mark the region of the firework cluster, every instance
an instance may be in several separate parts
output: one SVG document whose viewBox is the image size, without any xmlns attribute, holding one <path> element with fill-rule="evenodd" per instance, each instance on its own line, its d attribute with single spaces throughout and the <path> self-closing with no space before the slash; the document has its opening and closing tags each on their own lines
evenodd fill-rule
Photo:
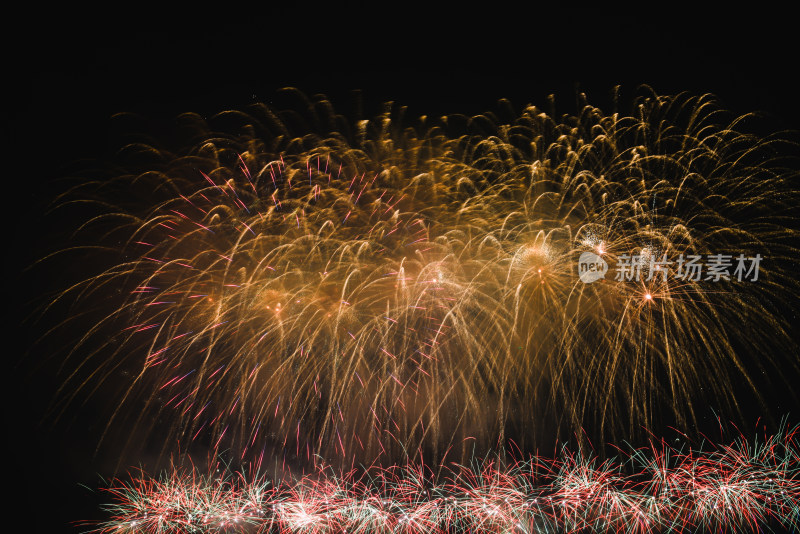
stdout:
<svg viewBox="0 0 800 534">
<path fill-rule="evenodd" d="M 306 100 L 301 114 L 261 106 L 212 118 L 184 115 L 177 121 L 188 142 L 173 153 L 155 143 L 134 142 L 121 151 L 121 167 L 97 180 L 83 179 L 59 199 L 55 210 L 79 209 L 86 222 L 71 238 L 89 273 L 52 301 L 75 305 L 60 328 L 84 333 L 70 348 L 59 405 L 100 390 L 111 395 L 107 432 L 126 432 L 138 449 L 143 435 L 157 436 L 163 454 L 194 450 L 252 467 L 253 476 L 216 477 L 178 469 L 158 479 L 143 476 L 109 489 L 116 502 L 102 531 L 181 532 L 232 531 L 289 532 L 500 532 L 752 530 L 774 525 L 798 527 L 798 451 L 795 432 L 707 452 L 675 450 L 663 445 L 627 454 L 621 463 L 567 452 L 558 458 L 509 462 L 501 451 L 516 448 L 519 458 L 576 434 L 581 444 L 642 437 L 642 429 L 669 420 L 691 429 L 698 403 L 712 401 L 725 417 L 736 418 L 743 402 L 759 404 L 765 376 L 790 377 L 798 370 L 788 319 L 796 308 L 798 171 L 784 155 L 784 142 L 740 132 L 749 118 L 731 118 L 709 97 L 662 97 L 646 92 L 628 113 L 605 114 L 587 103 L 576 116 L 556 119 L 529 105 L 506 120 L 492 114 L 407 122 L 391 107 L 373 120 L 347 122 L 324 99 Z M 319 464 L 332 466 L 289 483 L 285 473 Z M 283 477 L 267 480 L 262 468 L 274 459 Z M 456 466 L 483 457 L 504 458 L 466 468 Z"/>
<path fill-rule="evenodd" d="M 731 385 L 745 383 L 751 399 L 760 395 L 751 373 L 796 368 L 796 362 L 774 357 L 790 347 L 786 318 L 798 282 L 792 269 L 797 175 L 779 157 L 781 144 L 736 131 L 743 119 L 731 119 L 709 98 L 661 97 L 648 93 L 638 100 L 631 115 L 607 114 L 587 104 L 578 115 L 557 120 L 530 105 L 506 122 L 491 114 L 404 125 L 401 110 L 350 125 L 323 100 L 306 101 L 308 122 L 262 106 L 216 118 L 224 135 L 193 114 L 180 119 L 192 147 L 176 153 L 135 142 L 123 150 L 129 170 L 103 180 L 84 180 L 61 199 L 60 207 L 96 210 L 75 238 L 88 235 L 91 265 L 107 265 L 60 296 L 80 302 L 76 317 L 96 308 L 98 320 L 74 348 L 63 392 L 68 396 L 96 388 L 99 379 L 119 384 L 110 423 L 149 427 L 159 419 L 170 421 L 171 437 L 247 454 L 282 449 L 298 457 L 394 462 L 422 452 L 432 461 L 468 457 L 513 437 L 524 449 L 535 450 L 538 436 L 563 436 L 589 424 L 597 435 L 630 435 L 643 425 L 652 426 L 660 410 L 685 426 L 692 425 L 696 400 L 712 398 L 727 415 L 739 410 Z M 731 276 L 681 278 L 665 258 L 718 256 L 761 258 L 757 282 Z M 607 279 L 587 285 L 578 279 L 578 257 L 588 250 L 611 266 Z M 634 257 L 639 278 L 613 276 L 616 264 Z M 132 399 L 141 399 L 146 407 L 130 411 Z"/>
<path fill-rule="evenodd" d="M 508 466 L 487 462 L 471 468 L 452 467 L 447 475 L 434 476 L 423 466 L 378 470 L 367 475 L 336 477 L 321 471 L 296 482 L 272 484 L 265 478 L 202 476 L 195 470 L 175 470 L 159 480 L 143 477 L 110 488 L 116 503 L 108 508 L 114 517 L 98 529 L 104 532 L 180 533 L 185 532 L 250 532 L 367 533 L 390 532 L 424 533 L 487 532 L 623 532 L 630 533 L 711 531 L 752 532 L 768 527 L 797 528 L 800 524 L 800 451 L 797 430 L 749 444 L 743 441 L 711 452 L 681 452 L 663 445 L 627 454 L 623 461 L 601 461 L 584 455 L 563 453 L 559 460 L 536 458 Z"/>
</svg>

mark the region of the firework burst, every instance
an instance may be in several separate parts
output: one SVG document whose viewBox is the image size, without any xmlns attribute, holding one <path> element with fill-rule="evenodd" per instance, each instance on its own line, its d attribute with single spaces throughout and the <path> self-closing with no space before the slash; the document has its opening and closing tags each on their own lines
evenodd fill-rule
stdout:
<svg viewBox="0 0 800 534">
<path fill-rule="evenodd" d="M 406 532 L 410 533 L 591 532 L 649 533 L 664 532 L 751 532 L 769 528 L 796 529 L 800 520 L 799 454 L 795 430 L 749 443 L 743 440 L 713 451 L 691 450 L 684 452 L 660 444 L 600 463 L 596 458 L 564 451 L 561 459 L 534 458 L 507 466 L 489 462 L 467 467 L 453 466 L 436 478 L 422 466 L 377 470 L 364 476 L 333 476 L 323 471 L 291 483 L 274 483 L 265 477 L 203 476 L 193 469 L 171 471 L 158 480 L 142 476 L 125 483 L 112 484 L 109 491 L 115 502 L 107 507 L 113 518 L 97 528 L 102 532 L 178 533 L 183 532 Z"/>
<path fill-rule="evenodd" d="M 438 461 L 450 454 L 462 459 L 512 439 L 525 450 L 535 446 L 537 433 L 556 435 L 590 425 L 600 436 L 632 432 L 659 419 L 656 399 L 668 416 L 690 425 L 697 401 L 712 398 L 730 415 L 738 411 L 732 383 L 750 383 L 750 399 L 759 397 L 747 352 L 760 368 L 796 369 L 796 362 L 770 356 L 791 347 L 783 312 L 792 308 L 797 284 L 792 272 L 797 173 L 781 163 L 781 142 L 739 132 L 744 118 L 732 119 L 709 97 L 663 97 L 648 93 L 636 100 L 632 113 L 607 115 L 588 104 L 575 116 L 556 119 L 529 105 L 507 122 L 491 114 L 407 123 L 391 108 L 373 120 L 349 124 L 322 99 L 309 102 L 300 116 L 260 106 L 215 117 L 210 125 L 193 114 L 178 119 L 192 148 L 174 152 L 137 142 L 125 148 L 126 170 L 110 180 L 84 181 L 59 199 L 60 210 L 74 204 L 100 206 L 78 234 L 101 244 L 107 266 L 58 296 L 106 311 L 71 352 L 63 394 L 72 396 L 99 378 L 128 373 L 112 419 L 146 427 L 163 415 L 182 444 L 200 439 L 214 447 L 257 453 L 268 441 L 298 456 L 359 459 L 363 463 L 421 455 Z M 679 277 L 666 258 L 715 255 L 763 257 L 757 281 Z M 585 285 L 578 277 L 578 258 L 585 251 L 604 259 L 612 273 L 601 282 Z M 641 280 L 614 279 L 613 271 L 632 254 L 640 264 Z M 127 408 L 133 398 L 145 399 L 145 408 L 134 413 Z M 602 506 L 633 506 L 611 499 Z M 294 508 L 285 514 L 316 514 Z M 571 500 L 565 485 L 558 498 Z"/>
</svg>

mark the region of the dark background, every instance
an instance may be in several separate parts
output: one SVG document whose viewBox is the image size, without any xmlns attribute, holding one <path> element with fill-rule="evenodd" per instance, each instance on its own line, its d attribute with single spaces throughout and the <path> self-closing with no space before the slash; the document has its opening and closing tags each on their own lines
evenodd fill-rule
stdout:
<svg viewBox="0 0 800 534">
<path fill-rule="evenodd" d="M 614 13 L 598 9 L 555 12 L 531 5 L 523 9 L 487 3 L 477 13 L 457 6 L 450 12 L 387 4 L 377 8 L 338 5 L 322 10 L 310 5 L 255 11 L 224 6 L 166 13 L 163 8 L 125 7 L 116 12 L 44 9 L 8 19 L 4 45 L 9 76 L 3 84 L 10 91 L 3 114 L 7 133 L 5 167 L 6 264 L 10 269 L 11 314 L 24 320 L 34 299 L 52 280 L 37 281 L 19 271 L 56 246 L 56 230 L 42 216 L 54 193 L 54 180 L 80 166 L 80 160 L 108 158 L 116 148 L 109 139 L 109 117 L 119 111 L 134 111 L 160 120 L 189 110 L 206 114 L 272 99 L 280 87 L 296 86 L 308 94 L 325 93 L 341 111 L 348 111 L 354 90 L 361 90 L 366 115 L 379 111 L 381 102 L 392 100 L 410 107 L 409 115 L 474 114 L 495 109 L 498 98 L 507 98 L 519 107 L 529 102 L 547 109 L 547 96 L 555 93 L 557 114 L 574 112 L 577 92 L 586 92 L 590 103 L 609 111 L 613 86 L 622 85 L 623 97 L 644 82 L 661 94 L 712 92 L 734 113 L 764 112 L 763 132 L 800 128 L 798 105 L 796 19 L 787 13 L 714 13 L 672 10 Z M 11 448 L 3 460 L 12 467 L 5 484 L 22 500 L 13 514 L 25 517 L 26 530 L 38 532 L 81 531 L 68 522 L 102 517 L 97 504 L 106 500 L 95 492 L 99 473 L 108 473 L 109 451 L 94 453 L 103 424 L 92 401 L 55 423 L 44 415 L 60 379 L 50 370 L 33 366 L 42 349 L 30 350 L 42 326 L 11 319 L 6 368 L 10 380 L 4 405 L 6 442 Z M 776 412 L 798 414 L 797 406 L 775 406 Z"/>
</svg>

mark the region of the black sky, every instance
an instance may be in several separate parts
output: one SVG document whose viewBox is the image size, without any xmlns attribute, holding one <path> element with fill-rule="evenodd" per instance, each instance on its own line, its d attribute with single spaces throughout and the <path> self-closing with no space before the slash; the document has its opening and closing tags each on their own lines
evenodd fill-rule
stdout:
<svg viewBox="0 0 800 534">
<path fill-rule="evenodd" d="M 324 93 L 347 108 L 352 90 L 360 89 L 368 114 L 387 100 L 410 106 L 413 114 L 479 113 L 494 108 L 498 99 L 507 98 L 519 107 L 529 102 L 544 107 L 548 94 L 555 94 L 558 113 L 574 111 L 576 90 L 588 93 L 589 102 L 607 110 L 612 88 L 619 84 L 627 95 L 644 82 L 661 94 L 714 92 L 734 112 L 762 111 L 768 116 L 764 131 L 800 127 L 797 90 L 797 36 L 794 17 L 787 13 L 699 13 L 671 10 L 614 14 L 597 9 L 557 13 L 534 6 L 510 8 L 488 3 L 478 12 L 411 9 L 402 3 L 378 8 L 331 6 L 322 11 L 309 5 L 254 11 L 219 5 L 214 11 L 167 13 L 160 9 L 88 13 L 66 8 L 7 19 L 7 25 L 19 27 L 4 37 L 9 76 L 3 84 L 12 91 L 4 110 L 7 135 L 6 220 L 12 301 L 20 311 L 37 290 L 18 270 L 54 247 L 52 230 L 42 218 L 54 181 L 83 159 L 108 157 L 115 148 L 108 139 L 110 115 L 124 110 L 167 119 L 187 110 L 208 114 L 273 98 L 280 87 L 295 86 L 309 94 Z M 97 502 L 103 501 L 77 484 L 96 485 L 101 460 L 92 455 L 101 423 L 93 419 L 91 403 L 66 424 L 41 423 L 57 381 L 46 373 L 32 375 L 27 363 L 16 365 L 14 359 L 24 357 L 40 329 L 27 323 L 18 328 L 12 319 L 7 369 L 12 382 L 6 404 L 6 441 L 12 446 L 4 461 L 12 464 L 12 481 L 22 500 L 19 508 L 34 519 L 26 524 L 32 532 L 79 532 L 65 522 L 98 517 Z"/>
</svg>

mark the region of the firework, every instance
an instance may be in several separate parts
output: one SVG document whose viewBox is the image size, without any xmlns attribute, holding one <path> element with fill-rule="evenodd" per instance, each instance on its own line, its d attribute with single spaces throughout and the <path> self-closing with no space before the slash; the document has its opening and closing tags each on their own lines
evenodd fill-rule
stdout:
<svg viewBox="0 0 800 534">
<path fill-rule="evenodd" d="M 181 443 L 202 440 L 214 448 L 257 453 L 269 442 L 299 457 L 350 458 L 369 464 L 379 458 L 464 458 L 512 439 L 525 450 L 536 446 L 537 434 L 554 435 L 589 425 L 600 435 L 630 433 L 657 420 L 656 399 L 669 416 L 690 426 L 698 400 L 713 398 L 731 415 L 739 409 L 731 384 L 750 383 L 750 399 L 759 397 L 752 366 L 795 370 L 796 362 L 774 357 L 791 347 L 783 312 L 792 308 L 796 285 L 792 270 L 797 175 L 782 164 L 780 142 L 738 132 L 742 119 L 730 119 L 710 97 L 661 97 L 649 93 L 636 100 L 632 113 L 607 115 L 588 104 L 575 116 L 557 120 L 531 105 L 507 122 L 491 115 L 407 124 L 391 109 L 374 119 L 350 124 L 321 99 L 308 104 L 307 123 L 264 106 L 223 114 L 209 125 L 193 114 L 179 118 L 192 147 L 175 152 L 135 142 L 125 149 L 127 170 L 108 180 L 83 181 L 61 199 L 62 204 L 101 206 L 76 235 L 104 248 L 94 273 L 58 297 L 76 302 L 76 311 L 100 309 L 103 314 L 75 346 L 66 366 L 72 373 L 61 391 L 68 396 L 95 386 L 99 378 L 122 384 L 111 423 L 151 427 L 162 416 Z M 678 267 L 663 259 L 717 255 L 763 257 L 757 281 L 676 277 Z M 578 277 L 578 261 L 583 252 L 591 252 L 615 269 L 633 254 L 642 273 L 640 281 L 613 278 L 586 285 Z M 133 398 L 145 408 L 129 410 Z"/>
<path fill-rule="evenodd" d="M 290 483 L 274 484 L 265 477 L 222 476 L 203 477 L 195 470 L 168 472 L 159 481 L 143 476 L 113 486 L 108 490 L 116 502 L 106 508 L 114 517 L 96 528 L 102 532 L 141 532 L 152 533 L 191 532 L 425 532 L 617 532 L 634 533 L 718 531 L 749 532 L 770 528 L 796 529 L 800 520 L 800 459 L 795 430 L 750 443 L 743 440 L 713 451 L 691 450 L 684 452 L 660 444 L 647 450 L 636 450 L 619 460 L 600 462 L 595 458 L 563 451 L 561 459 L 534 458 L 505 467 L 495 463 L 477 464 L 470 468 L 454 466 L 437 479 L 421 466 L 377 471 L 365 476 L 336 477 L 324 472 Z"/>
</svg>

